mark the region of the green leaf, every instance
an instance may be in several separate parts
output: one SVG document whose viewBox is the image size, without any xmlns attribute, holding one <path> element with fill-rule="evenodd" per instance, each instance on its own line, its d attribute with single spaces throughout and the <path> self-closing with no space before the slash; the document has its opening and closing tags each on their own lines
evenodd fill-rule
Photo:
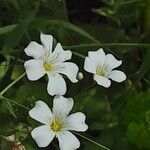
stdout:
<svg viewBox="0 0 150 150">
<path fill-rule="evenodd" d="M 143 78 L 141 77 L 149 70 L 150 66 L 150 51 L 148 50 L 147 49 L 146 54 L 144 52 L 144 56 L 143 61 L 140 67 L 140 70 L 139 68 L 137 75 L 138 73 L 139 78 Z"/>
<path fill-rule="evenodd" d="M 17 45 L 23 36 L 25 32 L 26 32 L 28 27 L 33 20 L 35 16 L 35 12 L 36 13 L 34 9 L 33 11 L 32 11 L 29 13 L 28 14 L 24 19 L 24 20 L 19 23 L 12 32 L 8 33 L 5 39 L 3 49 L 4 53 L 10 52 L 10 50 L 16 46 L 17 46 Z"/>
<path fill-rule="evenodd" d="M 150 148 L 150 144 L 148 139 L 150 138 L 150 126 L 149 122 L 150 116 L 149 118 L 150 106 L 150 100 L 149 102 L 150 97 L 150 93 L 148 92 L 141 92 L 135 95 L 133 94 L 126 97 L 127 103 L 121 114 L 121 118 L 123 118 L 122 123 L 122 125 L 127 126 L 127 132 L 126 130 L 127 137 L 130 142 L 135 144 L 140 148 Z"/>
<path fill-rule="evenodd" d="M 5 58 L 7 59 L 1 63 L 0 66 L 0 81 L 2 79 L 8 70 L 10 62 L 10 59 L 9 58 Z"/>
<path fill-rule="evenodd" d="M 3 102 L 5 106 L 5 108 L 6 106 L 9 111 L 11 115 L 12 114 L 16 119 L 17 117 L 11 103 L 7 101 L 3 101 Z"/>
<path fill-rule="evenodd" d="M 48 95 L 47 90 L 46 84 L 39 82 L 41 83 L 35 82 L 37 83 L 27 83 L 23 85 L 21 85 L 16 94 L 16 101 L 17 101 L 22 104 L 24 105 L 28 105 L 33 107 L 34 106 L 36 101 L 38 100 L 42 100 L 47 102 L 49 103 L 53 102 L 51 100 L 52 98 Z"/>
<path fill-rule="evenodd" d="M 13 25 L 9 25 L 4 27 L 0 27 L 0 35 L 5 34 L 9 32 L 10 32 L 15 29 L 17 25 L 15 24 Z"/>
<path fill-rule="evenodd" d="M 50 26 L 54 26 L 55 28 L 58 27 L 65 28 L 69 30 L 70 31 L 72 31 L 90 40 L 95 43 L 99 43 L 99 41 L 94 38 L 96 37 L 91 36 L 88 32 L 77 26 L 71 23 L 59 20 L 48 20 L 45 22 L 41 22 Z M 41 19 L 40 22 L 42 21 Z"/>
<path fill-rule="evenodd" d="M 128 138 L 131 142 L 136 144 L 140 149 L 150 148 L 150 142 L 149 144 L 150 135 L 150 131 L 147 130 L 144 124 L 145 123 L 138 124 L 140 123 L 132 122 L 128 125 L 127 133 L 126 133 Z"/>
</svg>

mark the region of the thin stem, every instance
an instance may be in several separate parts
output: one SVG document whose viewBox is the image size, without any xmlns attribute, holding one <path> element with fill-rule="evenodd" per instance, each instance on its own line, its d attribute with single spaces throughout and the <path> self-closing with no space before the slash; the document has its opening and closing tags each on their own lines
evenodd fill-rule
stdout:
<svg viewBox="0 0 150 150">
<path fill-rule="evenodd" d="M 24 60 L 20 59 L 17 59 L 18 62 L 24 63 Z M 15 57 L 9 55 L 8 57 L 12 59 L 15 59 Z"/>
<path fill-rule="evenodd" d="M 86 58 L 86 56 L 79 53 L 75 52 L 72 51 L 73 55 L 77 56 L 84 59 Z"/>
<path fill-rule="evenodd" d="M 97 143 L 97 142 L 90 139 L 78 133 L 74 132 L 73 133 L 85 139 L 86 140 L 87 140 L 96 145 L 106 150 L 110 150 L 112 149 L 108 148 L 105 146 L 99 143 Z"/>
<path fill-rule="evenodd" d="M 21 67 L 23 66 L 18 64 L 12 65 L 13 64 L 10 64 L 6 65 L 0 65 L 2 66 L 6 66 L 4 67 L 9 66 L 21 66 Z"/>
<path fill-rule="evenodd" d="M 81 49 L 79 50 L 84 49 L 93 49 L 91 48 L 97 49 L 101 47 L 108 47 L 112 48 L 115 47 L 113 48 L 120 47 L 118 48 L 123 47 L 123 48 L 126 47 L 131 47 L 146 48 L 150 48 L 150 44 L 142 43 L 101 43 L 99 44 L 85 44 L 70 46 L 65 46 L 62 48 L 67 49 Z"/>
<path fill-rule="evenodd" d="M 74 98 L 78 97 L 80 95 L 92 87 L 96 85 L 96 83 L 94 82 L 80 92 L 73 97 Z"/>
<path fill-rule="evenodd" d="M 17 102 L 7 98 L 1 95 L 0 96 L 0 100 L 5 100 L 15 104 L 16 105 L 25 109 L 29 110 L 29 108 Z"/>
<path fill-rule="evenodd" d="M 3 90 L 1 91 L 0 95 L 2 95 L 6 92 L 15 84 L 20 80 L 27 74 L 25 72 L 15 80 L 10 84 Z"/>
</svg>

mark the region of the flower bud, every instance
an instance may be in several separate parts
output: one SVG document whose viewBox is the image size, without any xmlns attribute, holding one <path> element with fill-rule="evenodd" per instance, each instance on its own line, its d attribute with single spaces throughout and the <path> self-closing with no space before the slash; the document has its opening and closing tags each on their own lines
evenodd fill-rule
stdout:
<svg viewBox="0 0 150 150">
<path fill-rule="evenodd" d="M 79 72 L 77 75 L 77 79 L 80 80 L 84 79 L 82 78 L 84 77 L 82 72 Z"/>
</svg>

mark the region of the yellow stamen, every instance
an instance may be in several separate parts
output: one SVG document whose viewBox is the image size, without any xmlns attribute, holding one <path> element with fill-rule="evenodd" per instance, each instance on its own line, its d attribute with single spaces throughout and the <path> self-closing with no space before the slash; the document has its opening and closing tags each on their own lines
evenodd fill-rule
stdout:
<svg viewBox="0 0 150 150">
<path fill-rule="evenodd" d="M 48 71 L 53 71 L 54 69 L 53 65 L 51 63 L 45 62 L 44 65 L 45 70 Z"/>
<path fill-rule="evenodd" d="M 55 132 L 61 131 L 63 127 L 62 123 L 57 119 L 53 121 L 51 125 L 50 125 L 52 130 Z"/>
<path fill-rule="evenodd" d="M 106 76 L 106 72 L 104 68 L 98 67 L 96 69 L 96 74 L 100 76 Z"/>
</svg>

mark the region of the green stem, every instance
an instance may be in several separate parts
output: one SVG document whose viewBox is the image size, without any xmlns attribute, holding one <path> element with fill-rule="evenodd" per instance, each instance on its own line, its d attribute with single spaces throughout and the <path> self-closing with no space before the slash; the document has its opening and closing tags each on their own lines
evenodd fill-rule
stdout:
<svg viewBox="0 0 150 150">
<path fill-rule="evenodd" d="M 2 66 L 6 66 L 4 67 L 9 66 L 21 66 L 22 68 L 22 65 L 16 65 L 18 64 L 12 65 L 13 64 L 9 64 L 7 65 L 0 65 Z"/>
<path fill-rule="evenodd" d="M 86 58 L 86 56 L 79 53 L 75 52 L 72 51 L 73 55 L 77 56 L 84 59 Z"/>
<path fill-rule="evenodd" d="M 29 110 L 29 108 L 17 102 L 7 98 L 1 95 L 0 94 L 0 99 L 3 100 L 5 100 L 15 104 L 16 105 L 25 109 Z"/>
<path fill-rule="evenodd" d="M 18 62 L 24 63 L 24 60 L 21 59 L 17 59 Z M 8 55 L 9 58 L 14 59 L 15 59 L 15 57 Z"/>
<path fill-rule="evenodd" d="M 80 91 L 82 92 L 80 92 L 74 96 L 72 97 L 75 98 L 79 96 L 83 93 L 88 90 L 92 87 L 96 85 L 96 82 L 93 82 L 93 83 L 89 85 L 89 86 L 82 90 Z"/>
<path fill-rule="evenodd" d="M 91 48 L 97 49 L 101 47 L 108 47 L 113 48 L 120 47 L 118 48 L 124 47 L 122 48 L 127 47 L 131 47 L 146 48 L 150 48 L 150 44 L 140 43 L 101 43 L 99 44 L 85 44 L 70 46 L 65 46 L 62 48 L 67 49 L 81 49 L 79 50 L 84 49 L 93 49 Z"/>
<path fill-rule="evenodd" d="M 0 94 L 1 96 L 6 92 L 15 84 L 20 80 L 27 74 L 25 72 L 15 80 L 10 84 L 3 90 L 2 90 Z"/>
<path fill-rule="evenodd" d="M 110 148 L 105 147 L 105 146 L 94 141 L 78 133 L 74 132 L 73 133 L 85 139 L 98 146 L 106 150 L 110 150 Z"/>
</svg>

